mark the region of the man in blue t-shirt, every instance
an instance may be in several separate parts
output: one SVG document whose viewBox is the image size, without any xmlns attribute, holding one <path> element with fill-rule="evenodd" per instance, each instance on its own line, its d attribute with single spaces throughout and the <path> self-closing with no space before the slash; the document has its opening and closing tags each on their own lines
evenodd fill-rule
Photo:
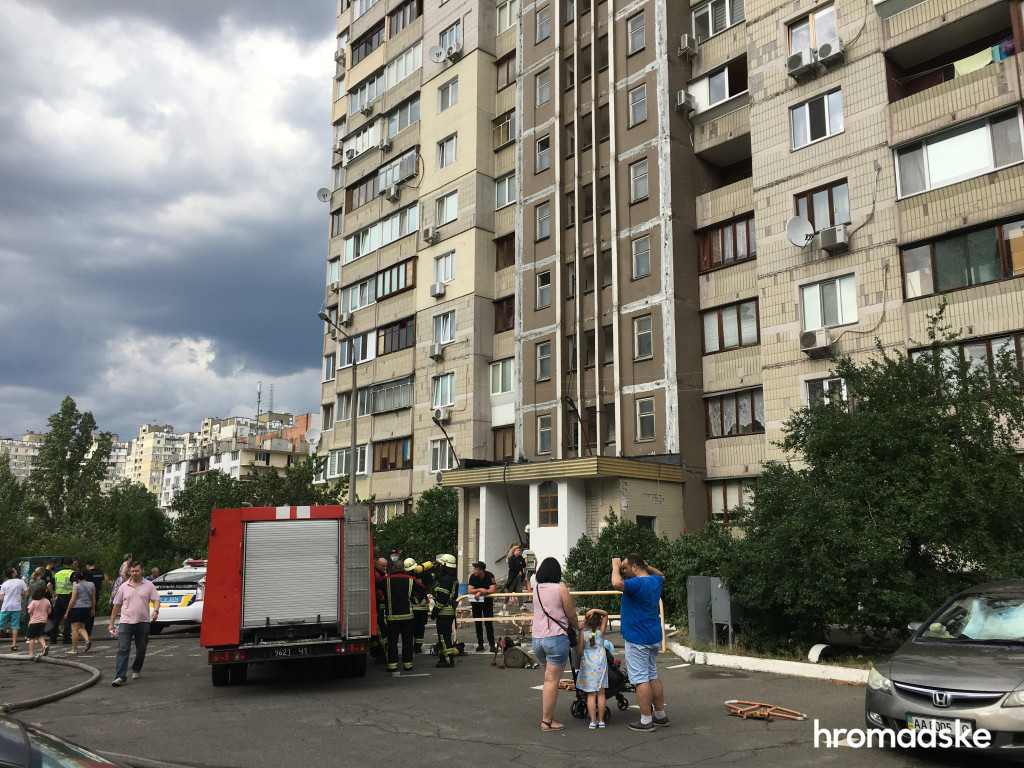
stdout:
<svg viewBox="0 0 1024 768">
<path fill-rule="evenodd" d="M 625 658 L 630 681 L 635 685 L 641 716 L 640 722 L 630 723 L 628 727 L 634 731 L 651 732 L 658 726 L 669 726 L 669 720 L 664 710 L 664 690 L 657 673 L 656 660 L 663 634 L 659 606 L 664 577 L 663 573 L 651 566 L 639 554 L 633 553 L 624 558 L 612 558 L 611 583 L 613 589 L 622 593 L 621 616 L 621 633 L 625 642 Z"/>
</svg>

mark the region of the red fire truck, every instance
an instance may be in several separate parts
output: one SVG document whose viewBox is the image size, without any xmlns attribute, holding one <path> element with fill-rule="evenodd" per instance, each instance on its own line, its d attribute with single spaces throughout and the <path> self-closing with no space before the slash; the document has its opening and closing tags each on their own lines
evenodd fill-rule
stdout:
<svg viewBox="0 0 1024 768">
<path fill-rule="evenodd" d="M 376 632 L 372 538 L 369 509 L 361 505 L 223 509 L 212 511 L 201 644 L 207 650 L 214 686 L 244 683 L 250 663 L 274 661 L 323 660 L 335 675 L 362 676 L 365 672 L 370 639 Z"/>
</svg>

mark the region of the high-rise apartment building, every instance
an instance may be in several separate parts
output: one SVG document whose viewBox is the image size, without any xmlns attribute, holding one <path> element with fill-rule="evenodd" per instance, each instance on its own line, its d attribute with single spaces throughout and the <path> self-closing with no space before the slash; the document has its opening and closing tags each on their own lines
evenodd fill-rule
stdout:
<svg viewBox="0 0 1024 768">
<path fill-rule="evenodd" d="M 145 424 L 140 427 L 138 439 L 131 441 L 131 452 L 127 459 L 125 476 L 130 482 L 143 485 L 152 493 L 159 497 L 162 489 L 164 465 L 181 458 L 186 436 L 174 434 L 172 425 Z"/>
</svg>

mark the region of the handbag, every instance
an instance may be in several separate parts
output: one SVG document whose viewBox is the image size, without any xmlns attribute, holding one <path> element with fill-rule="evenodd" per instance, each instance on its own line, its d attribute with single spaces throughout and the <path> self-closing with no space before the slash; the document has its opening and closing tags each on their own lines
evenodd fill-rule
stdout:
<svg viewBox="0 0 1024 768">
<path fill-rule="evenodd" d="M 537 593 L 537 602 L 546 616 L 554 623 L 565 630 L 567 635 L 570 646 L 570 648 L 575 648 L 578 641 L 577 629 L 567 622 L 564 626 L 556 620 L 547 612 L 539 598 L 539 590 Z"/>
</svg>

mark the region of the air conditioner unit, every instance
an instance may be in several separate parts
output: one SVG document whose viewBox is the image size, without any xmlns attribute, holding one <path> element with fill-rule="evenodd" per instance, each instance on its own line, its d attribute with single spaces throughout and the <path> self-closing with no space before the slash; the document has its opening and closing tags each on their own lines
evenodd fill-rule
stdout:
<svg viewBox="0 0 1024 768">
<path fill-rule="evenodd" d="M 373 111 L 373 106 L 371 102 L 367 102 L 359 108 L 360 113 L 364 116 L 370 116 Z"/>
<path fill-rule="evenodd" d="M 798 78 L 809 73 L 813 73 L 816 60 L 816 55 L 814 51 L 810 49 L 804 49 L 789 56 L 786 61 L 787 73 L 790 77 Z"/>
<path fill-rule="evenodd" d="M 683 34 L 680 39 L 678 54 L 681 57 L 685 57 L 688 61 L 697 55 L 697 42 L 695 38 L 688 34 Z"/>
<path fill-rule="evenodd" d="M 462 55 L 462 43 L 454 43 L 447 48 L 446 53 L 446 57 L 449 61 L 454 62 L 458 61 Z"/>
<path fill-rule="evenodd" d="M 446 423 L 450 421 L 451 415 L 449 408 L 435 408 L 433 411 L 433 418 L 442 423 Z"/>
<path fill-rule="evenodd" d="M 429 244 L 434 244 L 440 241 L 440 235 L 435 226 L 428 226 L 422 230 L 422 239 Z"/>
<path fill-rule="evenodd" d="M 819 244 L 820 248 L 826 251 L 831 255 L 835 255 L 848 251 L 849 245 L 846 225 L 840 225 L 838 226 L 824 229 L 819 232 Z"/>
<path fill-rule="evenodd" d="M 844 58 L 844 52 L 841 40 L 836 38 L 823 43 L 817 50 L 817 61 L 824 65 L 839 64 Z"/>
<path fill-rule="evenodd" d="M 328 287 L 329 291 L 334 292 L 338 292 L 340 285 L 340 281 L 335 281 L 330 283 Z"/>
<path fill-rule="evenodd" d="M 391 140 L 387 138 L 382 138 L 378 146 L 379 149 L 384 152 L 390 152 L 393 145 Z"/>
<path fill-rule="evenodd" d="M 395 184 L 387 187 L 385 192 L 385 196 L 388 201 L 393 202 L 398 201 L 400 196 L 400 189 L 399 185 Z"/>
<path fill-rule="evenodd" d="M 435 282 L 430 285 L 430 296 L 435 298 L 439 298 L 445 296 L 445 283 L 441 282 Z"/>
<path fill-rule="evenodd" d="M 342 312 L 339 317 L 339 326 L 347 327 L 351 325 L 353 320 L 353 316 L 352 312 Z"/>
<path fill-rule="evenodd" d="M 429 355 L 432 359 L 437 360 L 443 359 L 444 355 L 444 347 L 440 344 L 436 343 L 430 345 L 429 351 Z"/>
<path fill-rule="evenodd" d="M 696 99 L 692 94 L 684 90 L 679 90 L 676 95 L 676 111 L 683 111 L 688 114 L 692 112 L 696 109 Z"/>
<path fill-rule="evenodd" d="M 802 351 L 812 358 L 821 358 L 829 356 L 831 340 L 826 330 L 803 331 L 800 336 L 800 346 Z"/>
<path fill-rule="evenodd" d="M 346 62 L 346 53 L 345 49 L 338 49 L 335 54 L 335 61 L 340 65 L 344 66 Z"/>
<path fill-rule="evenodd" d="M 345 156 L 346 160 L 352 160 L 356 155 L 356 149 L 351 148 L 346 150 L 345 151 Z"/>
</svg>

